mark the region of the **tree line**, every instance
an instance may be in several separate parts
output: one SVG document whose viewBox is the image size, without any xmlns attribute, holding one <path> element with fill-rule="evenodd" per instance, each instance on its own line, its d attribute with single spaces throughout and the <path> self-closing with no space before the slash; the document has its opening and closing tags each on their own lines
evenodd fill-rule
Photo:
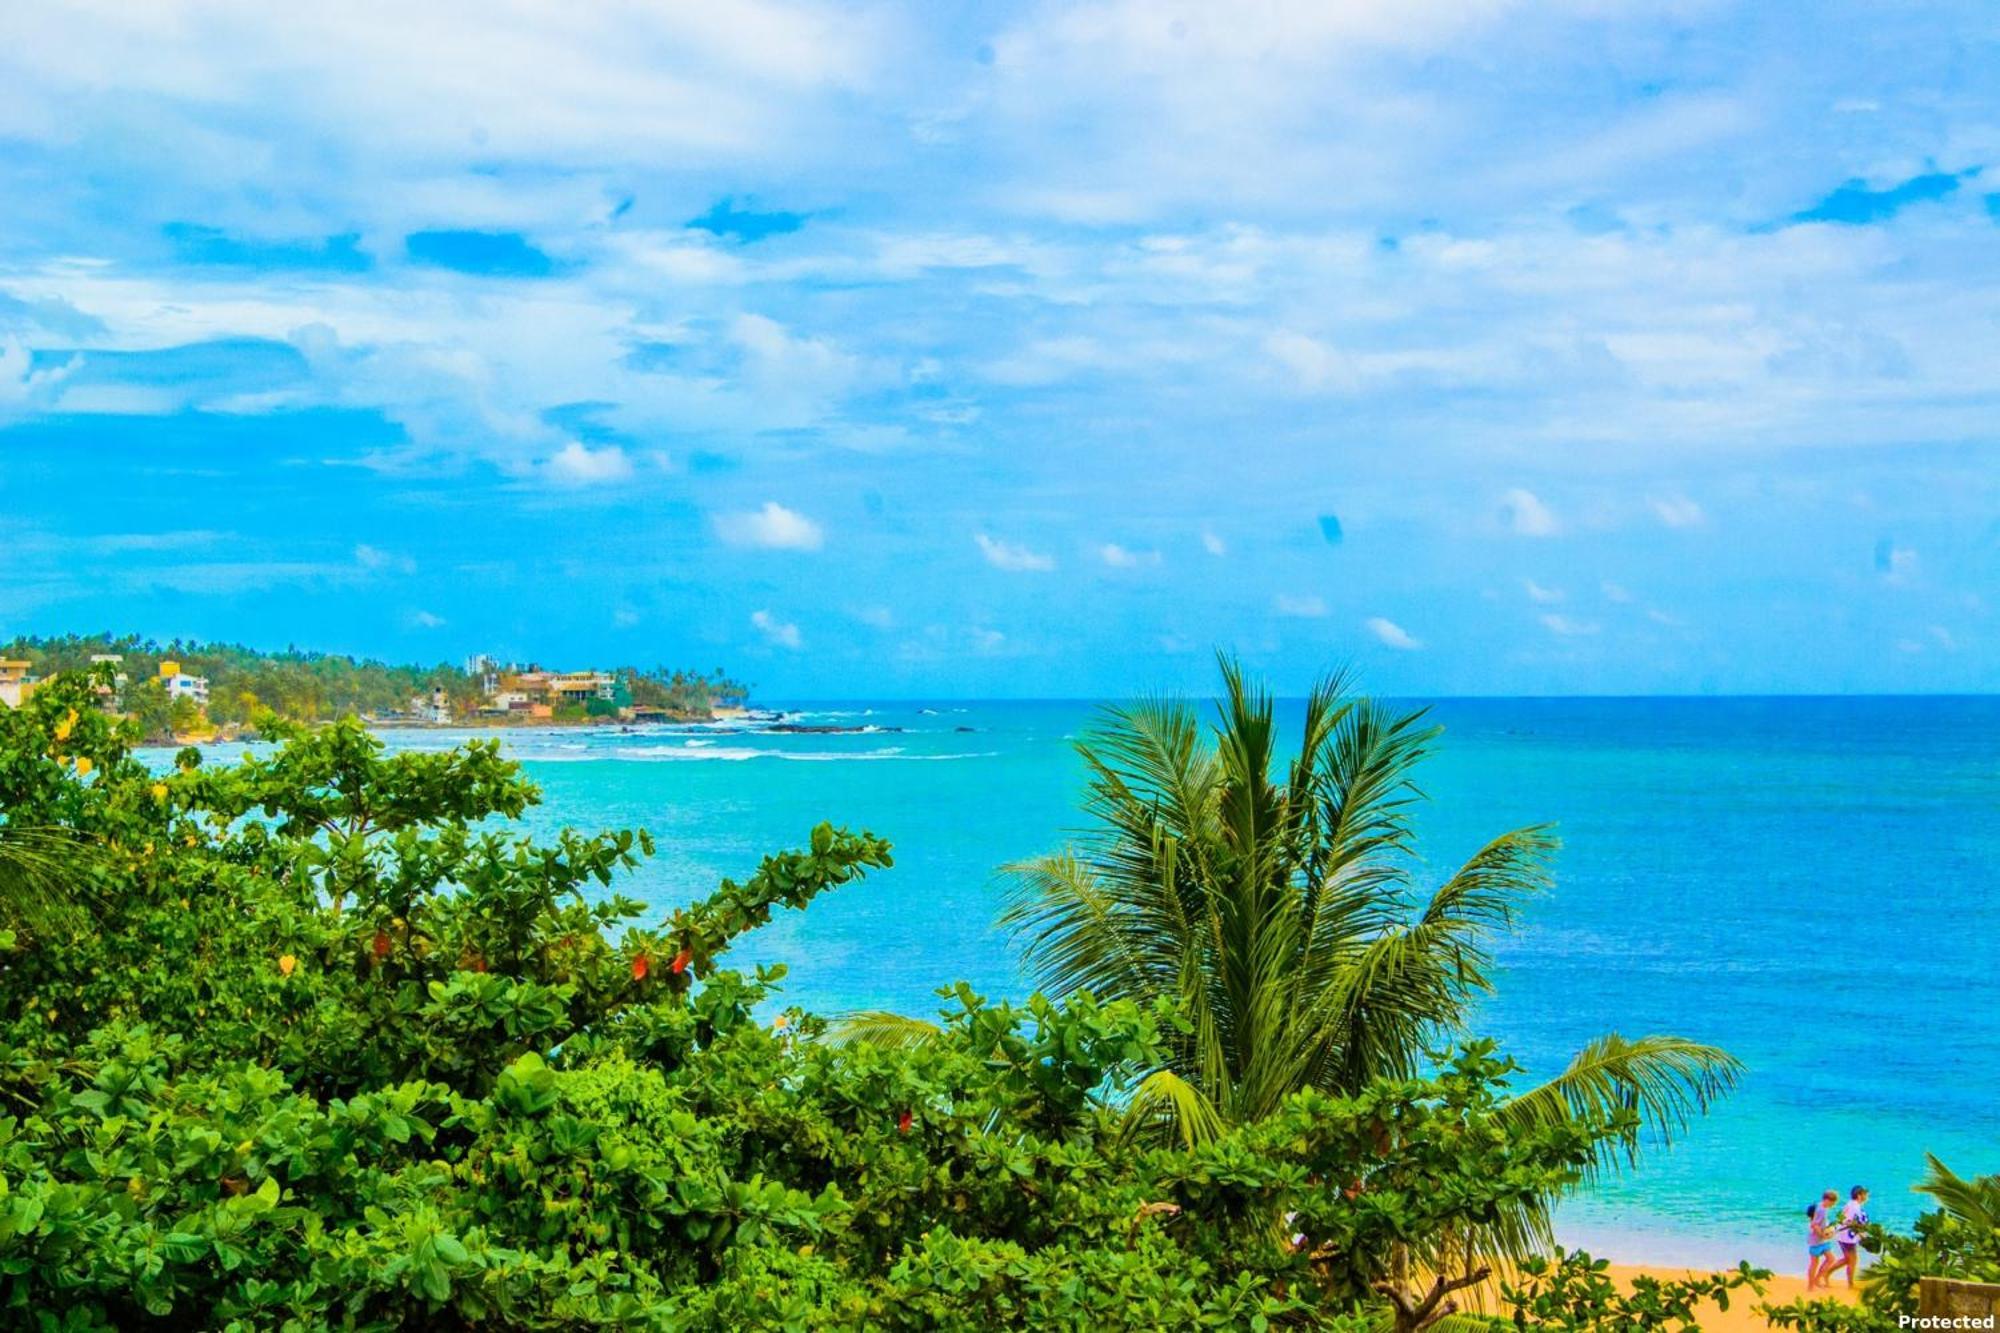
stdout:
<svg viewBox="0 0 2000 1333">
<path fill-rule="evenodd" d="M 279 651 L 263 651 L 239 644 L 176 639 L 165 642 L 137 635 L 20 636 L 0 645 L 0 656 L 30 660 L 39 675 L 88 671 L 93 656 L 117 655 L 126 683 L 117 697 L 120 708 L 134 716 L 148 741 L 159 742 L 209 726 L 255 727 L 263 715 L 307 724 L 344 717 L 379 716 L 406 710 L 414 696 L 427 701 L 441 689 L 455 719 L 474 719 L 483 700 L 482 681 L 455 664 L 393 664 L 374 659 L 288 647 Z M 632 704 L 659 709 L 676 718 L 706 718 L 716 706 L 741 703 L 748 690 L 719 667 L 707 674 L 664 666 L 645 669 L 626 665 L 611 672 Z M 176 662 L 185 673 L 208 680 L 207 705 L 171 698 L 158 677 L 161 662 Z"/>
</svg>

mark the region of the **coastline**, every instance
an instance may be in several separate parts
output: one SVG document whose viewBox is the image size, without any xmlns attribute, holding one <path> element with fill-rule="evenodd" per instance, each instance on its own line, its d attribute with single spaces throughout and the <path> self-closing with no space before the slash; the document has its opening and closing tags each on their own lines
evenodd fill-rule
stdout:
<svg viewBox="0 0 2000 1333">
<path fill-rule="evenodd" d="M 1762 1304 L 1784 1305 L 1807 1296 L 1804 1277 L 1798 1274 L 1778 1272 L 1765 1282 L 1763 1295 L 1733 1300 L 1727 1310 L 1719 1310 L 1711 1303 L 1700 1307 L 1700 1326 L 1704 1333 L 1761 1333 L 1772 1326 L 1757 1309 Z M 1623 1265 L 1613 1263 L 1607 1271 L 1622 1287 L 1629 1288 L 1633 1279 L 1644 1275 L 1663 1280 L 1673 1280 L 1713 1270 L 1649 1264 Z M 1849 1289 L 1844 1282 L 1829 1292 L 1812 1292 L 1812 1298 L 1853 1305 L 1858 1299 L 1859 1287 Z"/>
</svg>

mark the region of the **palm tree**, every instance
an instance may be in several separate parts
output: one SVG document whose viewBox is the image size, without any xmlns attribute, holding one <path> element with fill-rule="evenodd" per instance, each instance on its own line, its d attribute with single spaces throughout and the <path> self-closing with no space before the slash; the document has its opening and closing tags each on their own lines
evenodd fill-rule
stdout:
<svg viewBox="0 0 2000 1333">
<path fill-rule="evenodd" d="M 1139 1131 L 1176 1133 L 1190 1143 L 1268 1114 L 1299 1088 L 1352 1093 L 1375 1078 L 1417 1075 L 1433 1050 L 1466 1033 L 1470 1007 L 1493 983 L 1488 940 L 1511 927 L 1521 904 L 1547 888 L 1557 839 L 1545 824 L 1497 836 L 1427 895 L 1419 887 L 1411 816 L 1422 797 L 1413 773 L 1440 731 L 1423 717 L 1351 695 L 1340 677 L 1323 681 L 1307 699 L 1295 750 L 1281 756 L 1272 699 L 1224 657 L 1218 721 L 1207 735 L 1187 702 L 1157 701 L 1116 709 L 1078 747 L 1090 773 L 1084 809 L 1092 824 L 1072 848 L 1006 867 L 1011 897 L 1002 920 L 1021 945 L 1033 980 L 1050 995 L 1089 991 L 1101 1000 L 1173 1001 L 1191 1022 L 1163 1064 L 1139 1082 L 1130 1111 Z M 1506 1113 L 1521 1125 L 1558 1122 L 1601 1110 L 1633 1110 L 1642 1126 L 1602 1147 L 1599 1168 L 1637 1153 L 1643 1129 L 1664 1140 L 1733 1086 L 1740 1065 L 1724 1051 L 1667 1035 L 1628 1039 L 1611 1033 L 1587 1044 L 1559 1075 L 1508 1102 Z M 1551 1240 L 1545 1207 L 1479 1243 L 1485 1253 L 1545 1252 Z M 925 1026 L 891 1015 L 863 1014 L 845 1025 L 849 1039 L 904 1044 L 924 1038 Z"/>
</svg>

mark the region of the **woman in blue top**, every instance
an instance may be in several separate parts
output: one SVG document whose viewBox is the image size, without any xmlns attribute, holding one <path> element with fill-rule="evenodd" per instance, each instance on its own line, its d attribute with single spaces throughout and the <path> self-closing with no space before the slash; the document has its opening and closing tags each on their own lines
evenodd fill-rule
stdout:
<svg viewBox="0 0 2000 1333">
<path fill-rule="evenodd" d="M 1818 1203 L 1808 1206 L 1806 1212 L 1808 1219 L 1808 1256 L 1807 1290 L 1811 1291 L 1823 1285 L 1823 1279 L 1835 1262 L 1837 1190 L 1829 1189 L 1824 1191 Z"/>
</svg>

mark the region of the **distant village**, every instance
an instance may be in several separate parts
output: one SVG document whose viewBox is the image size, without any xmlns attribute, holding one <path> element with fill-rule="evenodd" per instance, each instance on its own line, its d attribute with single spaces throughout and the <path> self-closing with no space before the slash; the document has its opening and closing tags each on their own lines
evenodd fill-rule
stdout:
<svg viewBox="0 0 2000 1333">
<path fill-rule="evenodd" d="M 309 722 L 347 715 L 381 726 L 479 726 L 641 723 L 746 717 L 745 688 L 719 670 L 709 673 L 630 667 L 558 669 L 478 654 L 458 664 L 421 667 L 300 651 L 262 652 L 237 645 L 142 640 L 99 635 L 17 639 L 0 646 L 0 705 L 17 708 L 48 677 L 67 672 L 91 674 L 103 709 L 133 718 L 148 740 L 198 740 L 252 733 L 266 717 Z"/>
<path fill-rule="evenodd" d="M 501 663 L 482 653 L 465 659 L 464 675 L 477 686 L 477 702 L 469 715 L 461 711 L 450 691 L 437 685 L 426 695 L 413 695 L 405 710 L 377 710 L 367 720 L 385 724 L 462 725 L 469 721 L 530 723 L 566 720 L 613 720 L 625 722 L 660 722 L 686 719 L 687 709 L 635 701 L 632 673 L 597 669 L 566 671 L 544 669 L 538 664 Z M 740 705 L 710 705 L 706 715 L 715 718 L 743 717 L 748 711 Z"/>
</svg>

